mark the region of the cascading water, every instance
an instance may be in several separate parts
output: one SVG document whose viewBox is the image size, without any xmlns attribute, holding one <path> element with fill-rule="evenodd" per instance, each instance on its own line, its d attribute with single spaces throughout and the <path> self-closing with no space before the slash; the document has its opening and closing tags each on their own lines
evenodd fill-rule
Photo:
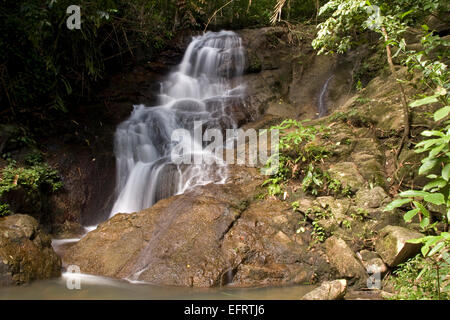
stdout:
<svg viewBox="0 0 450 320">
<path fill-rule="evenodd" d="M 171 161 L 171 154 L 180 145 L 170 139 L 176 129 L 187 129 L 192 137 L 196 126 L 200 126 L 204 129 L 218 129 L 237 128 L 237 123 L 233 116 L 233 108 L 243 105 L 243 96 L 244 88 L 239 79 L 243 72 L 245 61 L 240 37 L 233 32 L 223 31 L 216 33 L 210 32 L 194 38 L 188 47 L 181 63 L 161 86 L 160 102 L 158 106 L 151 107 L 136 105 L 129 119 L 119 125 L 115 134 L 115 150 L 117 169 L 117 197 L 111 212 L 111 216 L 117 213 L 130 213 L 149 207 L 160 199 L 183 192 L 192 187 L 213 182 L 220 183 L 226 178 L 226 166 L 219 163 L 212 165 L 206 163 L 196 164 L 176 164 Z M 203 159 L 214 156 L 194 142 L 193 154 L 202 153 Z"/>
</svg>

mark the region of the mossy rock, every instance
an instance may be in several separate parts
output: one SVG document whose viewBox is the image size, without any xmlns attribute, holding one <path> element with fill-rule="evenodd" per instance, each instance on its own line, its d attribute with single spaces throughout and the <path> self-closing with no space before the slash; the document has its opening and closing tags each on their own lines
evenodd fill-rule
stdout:
<svg viewBox="0 0 450 320">
<path fill-rule="evenodd" d="M 328 171 L 331 177 L 341 182 L 342 186 L 345 188 L 349 188 L 354 194 L 365 185 L 365 181 L 360 173 L 356 164 L 352 162 L 341 162 L 331 165 Z"/>
<path fill-rule="evenodd" d="M 52 248 L 50 236 L 41 231 L 36 220 L 28 215 L 18 214 L 0 218 L 0 286 L 24 284 L 33 280 L 46 279 L 60 276 L 61 272 L 61 261 Z"/>
</svg>

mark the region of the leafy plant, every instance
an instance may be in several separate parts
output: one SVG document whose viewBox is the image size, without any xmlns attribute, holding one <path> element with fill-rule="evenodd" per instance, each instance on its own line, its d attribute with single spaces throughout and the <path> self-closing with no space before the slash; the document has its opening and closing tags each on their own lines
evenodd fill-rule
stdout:
<svg viewBox="0 0 450 320">
<path fill-rule="evenodd" d="M 324 228 L 319 225 L 318 221 L 313 221 L 312 223 L 313 229 L 311 233 L 312 236 L 315 242 L 324 242 L 326 238 L 326 236 Z"/>
<path fill-rule="evenodd" d="M 8 204 L 0 203 L 0 217 L 5 216 L 6 216 L 12 213 L 10 210 L 9 206 Z"/>
<path fill-rule="evenodd" d="M 450 257 L 447 252 L 439 263 L 439 268 L 430 260 L 418 255 L 399 265 L 397 269 L 393 271 L 394 277 L 390 277 L 388 282 L 392 283 L 396 291 L 395 295 L 390 299 L 412 300 L 433 299 L 450 299 L 450 283 L 448 277 L 450 273 Z M 434 281 L 439 278 L 439 281 Z"/>
<path fill-rule="evenodd" d="M 39 161 L 36 154 L 32 154 L 28 158 L 30 165 L 26 167 L 17 166 L 15 161 L 10 161 L 9 165 L 2 169 L 0 173 L 0 198 L 3 199 L 10 192 L 21 188 L 26 192 L 28 199 L 34 203 L 40 201 L 43 195 L 54 192 L 62 188 L 62 184 L 57 171 L 51 168 L 47 163 L 43 163 Z M 4 215 L 12 213 L 7 203 L 0 203 L 0 215 Z"/>
</svg>

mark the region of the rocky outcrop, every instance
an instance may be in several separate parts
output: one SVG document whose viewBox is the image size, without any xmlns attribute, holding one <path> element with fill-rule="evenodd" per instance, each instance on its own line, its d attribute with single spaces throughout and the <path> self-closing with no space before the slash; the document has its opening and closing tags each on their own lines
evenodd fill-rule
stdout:
<svg viewBox="0 0 450 320">
<path fill-rule="evenodd" d="M 384 262 L 391 267 L 394 267 L 410 258 L 419 252 L 421 244 L 408 243 L 407 241 L 412 239 L 421 238 L 423 234 L 398 226 L 385 226 L 379 233 L 375 245 L 376 252 L 380 255 Z"/>
<path fill-rule="evenodd" d="M 33 280 L 46 279 L 60 276 L 61 272 L 61 260 L 56 254 L 51 246 L 51 240 L 49 236 L 41 231 L 36 220 L 30 216 L 19 214 L 0 218 L 0 286 L 3 286 L 28 283 Z"/>
<path fill-rule="evenodd" d="M 146 281 L 154 284 L 205 287 L 225 285 L 246 286 L 268 284 L 293 284 L 313 282 L 318 279 L 326 279 L 329 269 L 324 256 L 320 251 L 308 251 L 309 236 L 295 234 L 298 219 L 286 203 L 276 200 L 252 201 L 258 193 L 261 182 L 255 169 L 236 168 L 231 176 L 229 184 L 204 186 L 187 193 L 162 200 L 150 208 L 134 214 L 118 214 L 104 223 L 68 250 L 63 258 L 64 263 L 79 265 L 82 272 L 120 278 L 125 278 Z"/>
<path fill-rule="evenodd" d="M 347 282 L 344 278 L 340 280 L 336 280 L 327 282 L 323 282 L 319 287 L 313 290 L 302 297 L 301 300 L 336 300 L 343 299 L 347 291 Z"/>
<path fill-rule="evenodd" d="M 284 27 L 271 27 L 255 29 L 246 29 L 237 31 L 241 38 L 246 51 L 246 73 L 244 77 L 249 97 L 249 105 L 255 118 L 265 114 L 286 117 L 317 118 L 319 102 L 322 90 L 328 81 L 327 87 L 322 96 L 322 101 L 327 110 L 332 110 L 346 101 L 351 90 L 353 80 L 352 71 L 358 67 L 361 56 L 353 53 L 343 56 L 317 56 L 316 52 L 310 45 L 316 31 L 314 26 L 300 25 L 290 31 Z"/>
</svg>

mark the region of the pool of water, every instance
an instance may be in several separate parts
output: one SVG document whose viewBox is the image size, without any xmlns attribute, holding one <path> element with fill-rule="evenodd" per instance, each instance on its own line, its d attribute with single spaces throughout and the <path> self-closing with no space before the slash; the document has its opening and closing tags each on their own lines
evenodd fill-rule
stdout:
<svg viewBox="0 0 450 320">
<path fill-rule="evenodd" d="M 42 281 L 36 281 L 26 285 L 21 286 L 0 288 L 0 299 L 22 299 L 26 300 L 31 299 L 52 299 L 56 300 L 65 299 L 85 299 L 89 300 L 104 299 L 125 300 L 129 299 L 134 300 L 250 300 L 295 300 L 300 298 L 316 286 L 308 285 L 281 287 L 245 288 L 234 288 L 228 287 L 204 289 L 200 288 L 170 287 L 156 286 L 140 283 L 131 283 L 127 281 L 87 275 L 80 275 L 80 289 L 68 289 L 74 287 L 73 274 L 64 273 L 61 278 Z"/>
</svg>

